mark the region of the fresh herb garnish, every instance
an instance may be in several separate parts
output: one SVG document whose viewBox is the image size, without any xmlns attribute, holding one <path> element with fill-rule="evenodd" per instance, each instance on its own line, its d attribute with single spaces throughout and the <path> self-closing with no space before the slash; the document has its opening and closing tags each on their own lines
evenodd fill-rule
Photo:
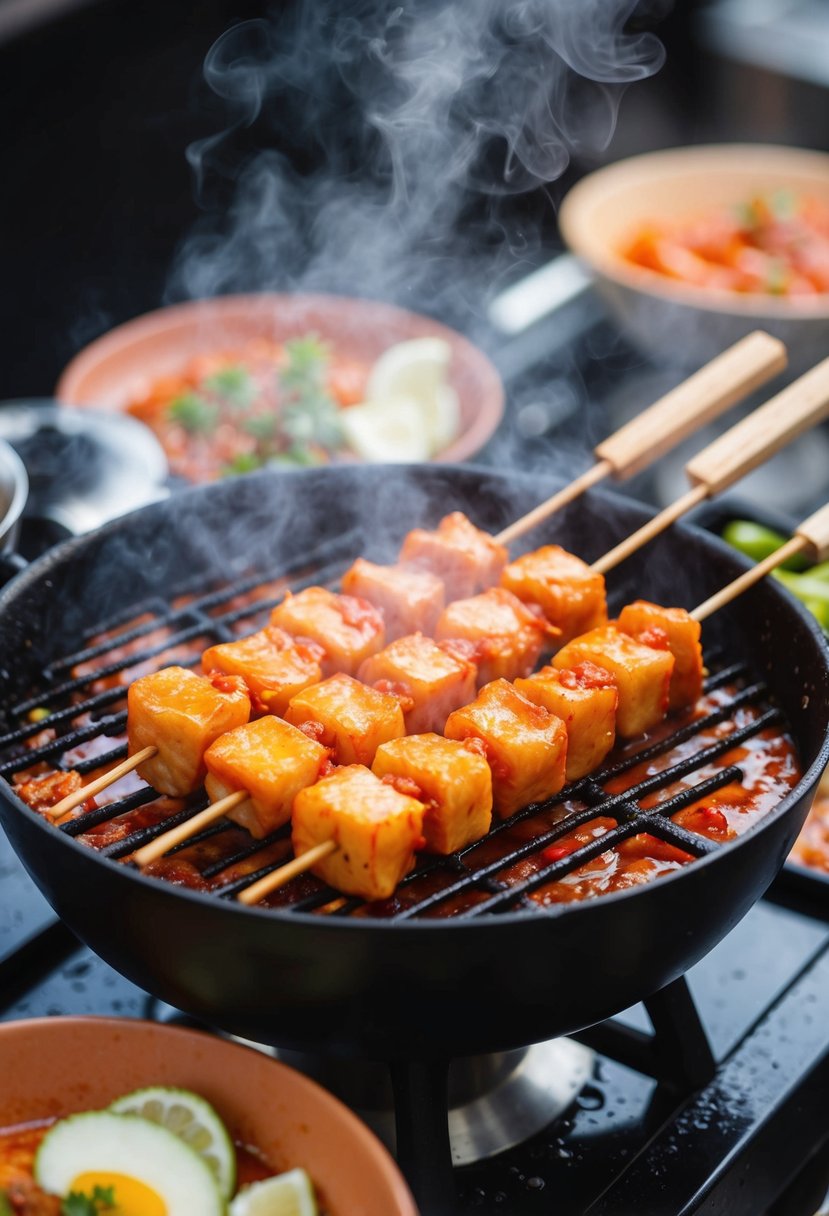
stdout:
<svg viewBox="0 0 829 1216">
<path fill-rule="evenodd" d="M 288 359 L 279 376 L 280 386 L 285 399 L 283 414 L 283 431 L 291 442 L 290 461 L 296 464 L 302 451 L 304 463 L 310 463 L 305 457 L 308 445 L 318 445 L 328 450 L 341 447 L 344 441 L 339 408 L 327 390 L 325 379 L 329 354 L 326 346 L 313 336 L 286 342 L 285 349 Z"/>
<path fill-rule="evenodd" d="M 778 259 L 771 262 L 769 266 L 766 278 L 766 288 L 769 293 L 779 295 L 785 294 L 788 284 L 789 275 L 786 265 L 782 260 Z"/>
<path fill-rule="evenodd" d="M 254 453 L 240 453 L 229 462 L 221 467 L 221 476 L 230 476 L 247 473 L 253 471 L 262 467 L 262 458 Z"/>
<path fill-rule="evenodd" d="M 769 207 L 777 219 L 786 220 L 794 218 L 798 209 L 798 201 L 794 192 L 787 188 L 780 188 L 772 193 L 768 200 Z"/>
<path fill-rule="evenodd" d="M 215 429 L 219 418 L 219 408 L 194 392 L 189 392 L 173 399 L 168 406 L 168 417 L 189 432 L 194 433 L 208 433 Z"/>
<path fill-rule="evenodd" d="M 231 364 L 206 377 L 202 382 L 202 389 L 223 397 L 232 407 L 245 408 L 251 404 L 255 395 L 255 387 L 250 375 L 243 366 L 236 364 Z"/>
<path fill-rule="evenodd" d="M 312 385 L 318 388 L 322 387 L 329 354 L 327 346 L 315 335 L 286 341 L 284 347 L 287 358 L 287 362 L 281 370 L 280 379 L 286 389 L 295 388 L 304 392 Z"/>
<path fill-rule="evenodd" d="M 735 219 L 741 228 L 746 229 L 753 229 L 758 225 L 759 219 L 757 210 L 753 202 L 742 202 L 735 205 L 734 209 Z"/>
<path fill-rule="evenodd" d="M 61 1203 L 61 1216 L 99 1216 L 103 1213 L 114 1210 L 115 1206 L 115 1198 L 114 1187 L 105 1187 L 95 1186 L 91 1196 L 76 1192 L 71 1192 Z"/>
<path fill-rule="evenodd" d="M 241 425 L 243 430 L 259 440 L 269 440 L 276 434 L 278 427 L 278 418 L 273 414 L 257 414 L 245 418 Z"/>
<path fill-rule="evenodd" d="M 14 1212 L 9 1201 L 7 1192 L 3 1191 L 0 1191 L 0 1216 L 14 1216 Z"/>
</svg>

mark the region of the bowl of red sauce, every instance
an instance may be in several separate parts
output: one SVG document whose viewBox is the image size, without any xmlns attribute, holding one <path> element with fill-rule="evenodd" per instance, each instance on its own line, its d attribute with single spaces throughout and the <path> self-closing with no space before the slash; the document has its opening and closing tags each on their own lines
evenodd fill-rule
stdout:
<svg viewBox="0 0 829 1216">
<path fill-rule="evenodd" d="M 594 275 L 598 290 L 620 329 L 651 357 L 680 364 L 698 365 L 755 328 L 763 328 L 785 342 L 796 370 L 811 365 L 829 350 L 829 153 L 777 146 L 724 144 L 663 150 L 619 161 L 584 177 L 565 197 L 559 214 L 563 239 Z"/>
<path fill-rule="evenodd" d="M 173 474 L 193 483 L 276 464 L 312 465 L 345 460 L 464 461 L 479 452 L 494 432 L 503 414 L 504 394 L 499 374 L 484 353 L 459 333 L 431 319 L 378 301 L 322 295 L 284 295 L 266 293 L 197 300 L 153 311 L 113 329 L 79 352 L 62 373 L 54 395 L 63 403 L 129 412 L 153 430 L 165 451 Z"/>
<path fill-rule="evenodd" d="M 233 1176 L 227 1187 L 232 1199 L 246 1189 L 289 1171 L 306 1172 L 318 1216 L 418 1216 L 412 1197 L 392 1158 L 365 1125 L 334 1097 L 298 1072 L 251 1049 L 201 1032 L 131 1019 L 68 1017 L 12 1022 L 0 1025 L 0 1198 L 14 1212 L 63 1210 L 58 1199 L 41 1198 L 33 1180 L 36 1154 L 51 1130 L 83 1112 L 104 1112 L 125 1095 L 159 1086 L 188 1091 L 211 1105 L 232 1140 Z M 135 1207 L 134 1191 L 143 1184 L 119 1175 L 101 1174 L 100 1182 L 114 1185 L 116 1202 L 121 1188 L 127 1211 L 155 1211 L 154 1200 Z M 71 1188 L 79 1194 L 94 1190 L 86 1161 L 88 1188 L 82 1178 Z M 128 1155 L 130 1167 L 138 1160 Z"/>
</svg>

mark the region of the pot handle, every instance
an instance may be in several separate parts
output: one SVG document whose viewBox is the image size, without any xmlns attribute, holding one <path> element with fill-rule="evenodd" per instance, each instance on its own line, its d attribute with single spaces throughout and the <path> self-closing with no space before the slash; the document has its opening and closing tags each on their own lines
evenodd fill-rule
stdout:
<svg viewBox="0 0 829 1216">
<path fill-rule="evenodd" d="M 11 550 L 0 552 L 0 588 L 27 567 L 28 563 L 21 555 Z"/>
</svg>

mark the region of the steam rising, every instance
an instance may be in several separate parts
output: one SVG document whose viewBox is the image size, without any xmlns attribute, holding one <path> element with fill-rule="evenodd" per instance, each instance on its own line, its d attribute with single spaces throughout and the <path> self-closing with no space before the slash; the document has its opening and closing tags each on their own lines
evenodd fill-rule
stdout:
<svg viewBox="0 0 829 1216">
<path fill-rule="evenodd" d="M 482 293 L 497 286 L 500 274 L 530 252 L 543 235 L 509 215 L 508 197 L 542 187 L 560 177 L 573 153 L 595 155 L 611 140 L 623 87 L 658 70 L 664 54 L 652 34 L 626 31 L 637 0 L 461 0 L 393 5 L 382 0 L 300 0 L 266 20 L 247 21 L 230 28 L 211 48 L 205 64 L 205 80 L 225 111 L 222 129 L 188 149 L 204 218 L 180 251 L 168 285 L 170 298 L 209 296 L 236 290 L 325 290 L 397 300 L 450 318 L 481 311 Z"/>
</svg>

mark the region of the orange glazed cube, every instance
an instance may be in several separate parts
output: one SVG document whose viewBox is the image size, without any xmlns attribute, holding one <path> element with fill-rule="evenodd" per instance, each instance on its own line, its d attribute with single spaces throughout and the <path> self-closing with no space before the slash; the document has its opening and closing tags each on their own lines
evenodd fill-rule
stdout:
<svg viewBox="0 0 829 1216">
<path fill-rule="evenodd" d="M 498 678 L 512 679 L 529 674 L 536 665 L 545 642 L 550 637 L 557 637 L 558 633 L 542 616 L 511 593 L 501 588 L 493 588 L 481 594 L 467 599 L 455 600 L 445 608 L 436 625 L 435 636 L 436 640 L 463 639 L 472 642 L 474 647 L 471 657 L 478 667 L 478 688 Z"/>
<path fill-rule="evenodd" d="M 400 563 L 413 568 L 429 570 L 443 581 L 447 601 L 472 596 L 497 584 L 500 575 L 508 559 L 507 549 L 487 533 L 475 527 L 463 513 L 456 511 L 444 517 L 435 530 L 413 529 L 405 538 L 400 554 Z"/>
<path fill-rule="evenodd" d="M 205 785 L 211 801 L 215 802 L 233 792 L 244 790 L 249 793 L 249 799 L 228 812 L 227 816 L 245 828 L 258 840 L 289 820 L 294 798 L 299 791 L 317 780 L 321 767 L 327 758 L 326 749 L 295 727 L 272 715 L 267 715 L 225 734 L 214 742 L 204 756 L 208 770 Z"/>
<path fill-rule="evenodd" d="M 304 690 L 291 699 L 285 715 L 286 721 L 298 727 L 311 723 L 319 724 L 319 742 L 333 752 L 333 758 L 338 764 L 345 765 L 357 763 L 370 766 L 378 746 L 390 740 L 400 738 L 405 732 L 403 713 L 398 698 L 368 686 L 345 674 L 339 674 Z"/>
<path fill-rule="evenodd" d="M 269 622 L 297 638 L 308 638 L 320 645 L 324 652 L 320 661 L 324 677 L 341 672 L 353 675 L 363 660 L 382 648 L 385 643 L 384 621 L 379 610 L 366 600 L 349 595 L 338 595 L 324 587 L 312 586 L 296 594 L 287 594 L 283 602 L 273 609 Z"/>
<path fill-rule="evenodd" d="M 378 750 L 372 769 L 377 776 L 403 778 L 414 782 L 426 807 L 422 828 L 427 851 L 444 855 L 453 852 L 483 837 L 490 828 L 493 801 L 491 772 L 488 764 L 477 747 L 429 733 L 409 736 L 382 745 Z"/>
<path fill-rule="evenodd" d="M 385 641 L 389 642 L 415 632 L 432 633 L 445 602 L 443 582 L 436 576 L 426 571 L 406 569 L 398 565 L 383 566 L 358 558 L 342 578 L 341 585 L 344 593 L 367 600 L 381 612 L 385 626 Z"/>
<path fill-rule="evenodd" d="M 560 643 L 607 622 L 607 611 L 604 578 L 577 557 L 556 545 L 542 547 L 518 558 L 507 566 L 501 575 L 500 584 L 526 603 L 537 604 L 549 622 L 561 630 Z"/>
<path fill-rule="evenodd" d="M 337 850 L 314 865 L 313 872 L 324 881 L 344 893 L 370 900 L 389 898 L 402 878 L 413 867 L 415 850 L 422 845 L 423 804 L 415 798 L 402 794 L 361 765 L 342 767 L 298 794 L 294 804 L 292 838 L 296 856 L 328 840 L 336 842 Z"/>
<path fill-rule="evenodd" d="M 299 642 L 282 630 L 272 626 L 268 627 L 238 641 L 217 644 L 205 650 L 202 657 L 202 666 L 206 672 L 216 671 L 241 676 L 245 681 L 252 695 L 268 713 L 283 714 L 292 696 L 311 684 L 319 682 L 323 676 L 319 661 L 320 650 L 316 644 Z"/>
<path fill-rule="evenodd" d="M 670 685 L 669 710 L 675 710 L 692 704 L 702 695 L 703 667 L 701 641 L 701 625 L 682 608 L 665 608 L 640 599 L 623 608 L 617 623 L 620 630 L 646 645 L 654 644 L 663 649 L 666 638 L 668 648 L 674 656 L 675 663 Z"/>
<path fill-rule="evenodd" d="M 526 679 L 517 679 L 514 686 L 523 696 L 545 708 L 565 723 L 568 736 L 566 778 L 568 782 L 575 781 L 596 769 L 614 746 L 618 695 L 615 681 L 609 672 L 587 661 L 564 671 L 548 666 Z"/>
<path fill-rule="evenodd" d="M 567 745 L 567 733 L 563 722 L 545 709 L 524 697 L 506 680 L 496 680 L 483 688 L 472 703 L 452 713 L 445 725 L 445 737 L 461 740 L 475 736 L 483 740 L 492 774 L 494 807 L 499 816 L 505 818 L 529 803 L 543 800 L 557 793 L 564 786 Z"/>
<path fill-rule="evenodd" d="M 662 721 L 667 711 L 670 681 L 674 665 L 673 655 L 667 649 L 659 650 L 641 644 L 609 623 L 573 640 L 560 650 L 552 662 L 556 668 L 566 669 L 588 661 L 605 669 L 614 677 L 618 691 L 616 729 L 619 736 L 629 738 L 646 732 Z"/>
<path fill-rule="evenodd" d="M 202 678 L 185 668 L 172 666 L 136 679 L 128 689 L 128 717 L 127 730 L 130 755 L 148 746 L 155 746 L 159 753 L 138 767 L 139 775 L 159 792 L 176 797 L 183 797 L 200 786 L 205 776 L 204 753 L 217 737 L 249 720 L 250 700 L 244 681 L 231 677 Z"/>
<path fill-rule="evenodd" d="M 448 716 L 454 709 L 469 702 L 476 693 L 476 669 L 474 663 L 422 634 L 414 634 L 397 640 L 363 663 L 358 673 L 359 679 L 397 697 L 403 710 L 406 732 L 410 734 L 432 732 L 441 733 Z"/>
</svg>

